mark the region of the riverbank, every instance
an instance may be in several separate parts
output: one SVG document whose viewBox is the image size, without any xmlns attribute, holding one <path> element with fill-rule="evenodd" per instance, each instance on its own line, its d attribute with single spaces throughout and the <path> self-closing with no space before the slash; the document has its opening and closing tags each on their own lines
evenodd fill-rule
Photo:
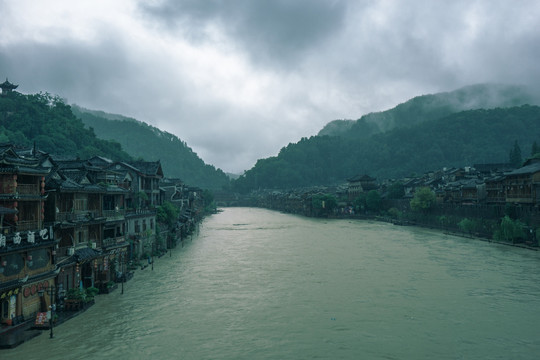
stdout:
<svg viewBox="0 0 540 360">
<path fill-rule="evenodd" d="M 109 288 L 107 292 L 100 292 L 95 298 L 75 308 L 69 307 L 58 308 L 54 313 L 55 320 L 51 331 L 50 323 L 47 321 L 40 325 L 36 324 L 36 319 L 34 315 L 32 318 L 22 320 L 14 325 L 0 324 L 0 351 L 4 349 L 12 349 L 47 332 L 47 336 L 54 335 L 54 329 L 58 326 L 76 317 L 91 308 L 99 298 L 113 292 L 122 291 L 124 284 L 120 282 Z M 151 262 L 143 265 L 127 272 L 124 278 L 124 282 L 131 280 L 136 272 L 141 271 L 152 271 L 154 262 L 167 254 L 162 252 L 159 256 L 153 257 Z M 192 241 L 193 237 L 193 232 L 198 232 L 201 219 L 196 224 L 192 232 L 177 244 L 184 247 L 186 241 Z M 170 248 L 167 252 L 172 252 Z"/>
<path fill-rule="evenodd" d="M 327 218 L 332 219 L 370 220 L 390 223 L 397 226 L 414 226 L 422 228 L 426 228 L 439 231 L 444 234 L 466 238 L 501 245 L 521 248 L 534 251 L 538 251 L 539 247 L 531 244 L 521 243 L 513 243 L 495 240 L 489 237 L 481 236 L 477 234 L 468 233 L 461 231 L 453 231 L 446 227 L 439 227 L 432 224 L 425 224 L 421 222 L 404 219 L 397 219 L 378 215 L 358 214 L 345 214 L 335 214 L 327 216 Z M 297 214 L 307 217 L 313 217 L 307 215 Z M 275 210 L 274 208 L 269 210 Z M 283 211 L 285 213 L 289 212 Z"/>
<path fill-rule="evenodd" d="M 535 246 L 522 243 L 511 243 L 502 241 L 498 241 L 491 238 L 484 237 L 473 234 L 467 233 L 460 231 L 452 231 L 448 229 L 433 226 L 420 223 L 414 221 L 393 219 L 384 217 L 374 216 L 369 219 L 373 220 L 391 223 L 398 226 L 415 226 L 439 231 L 447 235 L 451 235 L 485 242 L 513 247 L 523 248 L 528 250 L 537 251 L 539 250 L 538 246 Z"/>
<path fill-rule="evenodd" d="M 94 300 L 77 311 L 59 311 L 55 313 L 55 320 L 51 329 L 49 322 L 46 322 L 42 325 L 36 325 L 35 319 L 30 319 L 13 326 L 3 325 L 0 329 L 0 349 L 8 349 L 16 347 L 27 341 L 32 339 L 40 335 L 44 332 L 49 331 L 51 336 L 53 336 L 55 327 L 75 317 L 84 312 L 92 306 L 94 305 Z"/>
</svg>

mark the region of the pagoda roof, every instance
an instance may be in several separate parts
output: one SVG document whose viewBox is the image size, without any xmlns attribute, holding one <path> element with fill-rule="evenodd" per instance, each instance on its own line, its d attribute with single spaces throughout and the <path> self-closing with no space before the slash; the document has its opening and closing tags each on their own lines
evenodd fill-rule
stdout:
<svg viewBox="0 0 540 360">
<path fill-rule="evenodd" d="M 14 84 L 13 84 L 9 82 L 7 78 L 6 78 L 5 82 L 4 82 L 0 84 L 0 89 L 1 87 L 3 91 L 4 89 L 8 90 L 13 90 L 17 88 L 19 86 Z"/>
<path fill-rule="evenodd" d="M 513 171 L 506 173 L 506 176 L 511 177 L 511 176 L 515 176 L 533 174 L 539 172 L 540 172 L 540 162 L 533 162 L 528 165 L 522 167 Z"/>
<path fill-rule="evenodd" d="M 118 171 L 126 170 L 130 170 L 139 174 L 143 176 L 156 177 L 163 178 L 163 173 L 160 161 L 147 161 L 123 162 L 117 162 L 112 164 L 107 168 L 114 169 Z"/>
<path fill-rule="evenodd" d="M 366 174 L 362 174 L 364 175 L 358 175 L 354 176 L 351 178 L 347 179 L 348 182 L 360 182 L 358 181 L 365 182 L 371 182 L 376 180 L 377 179 L 373 178 Z"/>
<path fill-rule="evenodd" d="M 163 177 L 163 172 L 162 170 L 160 161 L 159 160 L 157 161 L 142 161 L 130 162 L 129 164 L 140 171 L 140 172 L 144 174 L 144 175 L 151 176 Z"/>
<path fill-rule="evenodd" d="M 40 174 L 44 175 L 49 173 L 50 169 L 41 166 L 40 159 L 33 157 L 23 157 L 18 154 L 14 149 L 13 145 L 9 144 L 0 144 L 0 172 L 5 173 L 17 173 Z"/>
</svg>

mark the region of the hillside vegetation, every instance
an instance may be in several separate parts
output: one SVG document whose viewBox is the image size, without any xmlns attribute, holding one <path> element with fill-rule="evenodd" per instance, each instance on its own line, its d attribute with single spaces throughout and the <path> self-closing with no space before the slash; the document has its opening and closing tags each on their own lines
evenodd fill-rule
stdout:
<svg viewBox="0 0 540 360">
<path fill-rule="evenodd" d="M 459 100 L 468 106 L 481 105 L 512 104 L 536 101 L 520 87 L 497 87 L 495 91 L 488 91 L 484 85 L 456 92 L 418 97 L 387 112 L 363 117 L 353 124 L 346 122 L 335 123 L 320 133 L 333 135 L 322 135 L 306 138 L 282 148 L 278 156 L 259 160 L 255 166 L 234 182 L 234 189 L 244 192 L 260 188 L 278 188 L 283 189 L 306 186 L 338 184 L 355 175 L 365 173 L 380 179 L 402 177 L 444 167 L 460 167 L 482 163 L 505 162 L 509 161 L 509 152 L 517 141 L 525 153 L 540 136 L 540 107 L 528 105 L 452 112 Z M 481 91 L 478 99 L 474 99 L 474 89 Z M 348 131 L 338 130 L 340 126 L 349 127 Z"/>
<path fill-rule="evenodd" d="M 364 138 L 374 134 L 389 131 L 399 127 L 413 126 L 423 122 L 438 119 L 460 111 L 479 109 L 488 109 L 520 106 L 524 104 L 535 105 L 540 105 L 540 99 L 529 88 L 522 86 L 495 84 L 478 84 L 461 88 L 453 91 L 419 96 L 413 98 L 386 111 L 370 113 L 357 120 L 336 120 L 329 123 L 320 131 L 318 135 L 342 136 L 352 138 Z"/>
<path fill-rule="evenodd" d="M 229 185 L 229 179 L 222 171 L 204 163 L 189 147 L 175 136 L 140 122 L 117 115 L 86 111 L 76 106 L 67 105 L 60 97 L 45 93 L 26 95 L 13 91 L 0 96 L 0 143 L 11 143 L 17 146 L 29 148 L 35 145 L 39 149 L 60 158 L 90 158 L 97 155 L 109 158 L 115 161 L 127 161 L 138 160 L 153 161 L 160 160 L 166 176 L 181 178 L 185 183 L 207 189 L 219 189 Z M 107 116 L 118 119 L 111 121 Z"/>
<path fill-rule="evenodd" d="M 26 95 L 13 91 L 6 95 L 0 96 L 0 143 L 10 143 L 23 147 L 30 147 L 35 144 L 40 150 L 62 157 L 70 157 L 89 158 L 95 155 L 104 156 L 119 161 L 128 161 L 132 159 L 122 148 L 119 143 L 113 140 L 104 140 L 97 138 L 94 132 L 90 129 L 85 128 L 81 120 L 75 117 L 70 106 L 65 104 L 59 97 L 45 93 Z"/>
<path fill-rule="evenodd" d="M 122 148 L 135 158 L 142 158 L 148 161 L 155 161 L 160 160 L 165 173 L 169 177 L 181 178 L 186 183 L 208 189 L 220 189 L 229 185 L 229 178 L 223 171 L 205 163 L 187 144 L 174 135 L 134 119 L 118 115 L 84 109 L 74 105 L 73 110 L 74 114 L 81 119 L 86 126 L 94 131 L 98 137 L 107 140 L 114 140 L 121 144 Z"/>
</svg>

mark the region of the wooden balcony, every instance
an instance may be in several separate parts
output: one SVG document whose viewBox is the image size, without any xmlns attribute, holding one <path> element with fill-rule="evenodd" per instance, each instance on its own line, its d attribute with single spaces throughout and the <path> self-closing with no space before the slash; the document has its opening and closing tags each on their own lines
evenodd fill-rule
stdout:
<svg viewBox="0 0 540 360">
<path fill-rule="evenodd" d="M 120 209 L 118 210 L 103 210 L 102 214 L 103 214 L 104 218 L 105 216 L 108 220 L 112 220 L 121 219 L 123 218 L 125 214 L 125 210 L 124 209 Z"/>
<path fill-rule="evenodd" d="M 103 243 L 103 247 L 111 247 L 125 242 L 125 236 L 121 235 L 123 236 L 119 236 L 111 238 L 104 239 L 102 243 Z"/>
<path fill-rule="evenodd" d="M 17 187 L 17 193 L 20 195 L 34 195 L 38 196 L 41 195 L 38 186 L 33 184 L 18 184 Z"/>
<path fill-rule="evenodd" d="M 33 220 L 29 221 L 19 221 L 17 222 L 16 231 L 21 231 L 38 230 L 40 229 L 40 225 L 38 221 L 34 221 Z"/>
<path fill-rule="evenodd" d="M 60 212 L 56 214 L 56 220 L 58 221 L 81 222 L 88 221 L 96 218 L 100 216 L 99 211 L 95 210 L 84 210 L 86 211 L 68 212 Z"/>
</svg>

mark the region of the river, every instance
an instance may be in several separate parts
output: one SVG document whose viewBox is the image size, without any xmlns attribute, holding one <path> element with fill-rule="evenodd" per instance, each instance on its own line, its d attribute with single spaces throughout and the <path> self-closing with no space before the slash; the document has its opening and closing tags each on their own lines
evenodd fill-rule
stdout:
<svg viewBox="0 0 540 360">
<path fill-rule="evenodd" d="M 256 208 L 226 208 L 223 212 L 206 218 L 191 242 L 156 261 L 154 269 L 137 270 L 133 279 L 126 283 L 124 295 L 119 289 L 110 294 L 97 296 L 95 305 L 87 311 L 55 328 L 55 338 L 49 339 L 47 332 L 13 349 L 0 351 L 0 359 L 385 359 L 537 359 L 540 355 L 540 257 L 538 252 L 452 236 L 421 228 L 396 226 L 372 221 L 312 219 Z"/>
</svg>

